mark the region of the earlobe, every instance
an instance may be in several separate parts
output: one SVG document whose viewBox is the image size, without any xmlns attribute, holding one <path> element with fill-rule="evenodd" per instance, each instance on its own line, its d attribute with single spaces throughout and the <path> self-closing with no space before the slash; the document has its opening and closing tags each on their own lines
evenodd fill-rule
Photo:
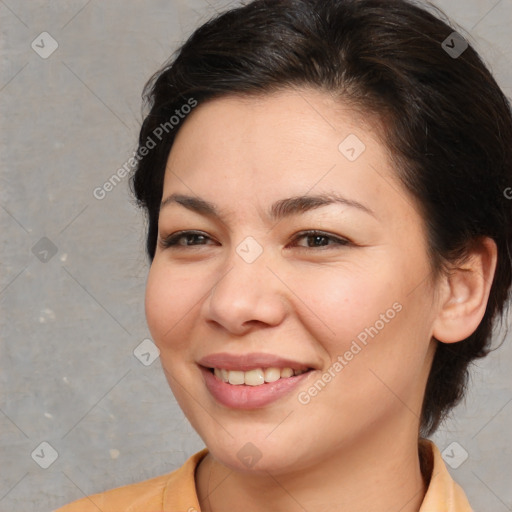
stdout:
<svg viewBox="0 0 512 512">
<path fill-rule="evenodd" d="M 485 237 L 476 241 L 467 258 L 462 263 L 454 263 L 449 272 L 444 276 L 442 286 L 443 290 L 440 295 L 439 310 L 433 326 L 433 336 L 442 343 L 453 343 L 463 340 L 471 335 L 477 328 L 484 316 L 497 262 L 497 245 L 491 238 Z"/>
</svg>

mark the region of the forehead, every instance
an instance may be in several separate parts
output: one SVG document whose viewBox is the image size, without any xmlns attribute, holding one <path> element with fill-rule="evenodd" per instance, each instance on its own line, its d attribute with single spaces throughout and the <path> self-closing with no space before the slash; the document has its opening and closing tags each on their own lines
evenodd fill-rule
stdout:
<svg viewBox="0 0 512 512">
<path fill-rule="evenodd" d="M 295 89 L 257 96 L 227 96 L 211 100 L 196 107 L 185 121 L 177 135 L 168 159 L 164 185 L 164 198 L 174 192 L 200 196 L 215 203 L 228 210 L 251 204 L 266 205 L 284 197 L 304 195 L 308 193 L 340 193 L 352 200 L 369 203 L 385 217 L 390 214 L 389 204 L 395 204 L 394 210 L 412 206 L 412 200 L 397 178 L 386 147 L 378 136 L 379 122 L 334 100 L 330 94 L 316 90 Z M 397 196 L 401 198 L 403 204 L 399 204 Z"/>
<path fill-rule="evenodd" d="M 193 130 L 193 136 L 200 137 L 206 134 L 207 138 L 201 140 L 202 144 L 210 142 L 215 143 L 221 138 L 224 142 L 234 143 L 236 138 L 251 137 L 253 142 L 266 141 L 273 138 L 276 142 L 285 140 L 289 137 L 300 140 L 304 145 L 335 142 L 346 132 L 356 132 L 374 143 L 381 144 L 379 135 L 386 132 L 379 117 L 371 114 L 334 97 L 331 93 L 311 88 L 285 88 L 271 93 L 244 95 L 240 94 L 224 96 L 203 102 L 190 113 L 179 131 L 175 141 L 175 145 Z M 327 135 L 334 135 L 334 140 L 328 140 Z M 226 137 L 232 137 L 232 141 L 227 141 Z M 300 146 L 294 149 L 300 153 Z"/>
</svg>

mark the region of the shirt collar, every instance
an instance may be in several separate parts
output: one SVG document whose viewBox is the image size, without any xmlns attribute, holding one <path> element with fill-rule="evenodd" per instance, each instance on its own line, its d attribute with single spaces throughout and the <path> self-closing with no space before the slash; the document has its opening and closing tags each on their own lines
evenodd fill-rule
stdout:
<svg viewBox="0 0 512 512">
<path fill-rule="evenodd" d="M 473 511 L 462 488 L 455 482 L 448 471 L 441 454 L 438 448 L 432 441 L 424 439 L 420 439 L 419 444 L 420 456 L 423 456 L 423 462 L 427 468 L 431 468 L 428 488 L 421 506 L 419 512 L 437 512 L 442 509 L 445 512 L 473 512 Z"/>
<path fill-rule="evenodd" d="M 419 445 L 420 459 L 427 482 L 427 490 L 419 512 L 470 512 L 474 512 L 469 503 L 463 490 L 453 479 L 448 471 L 438 448 L 432 441 L 425 439 L 419 439 Z M 164 512 L 186 511 L 191 512 L 200 512 L 195 482 L 195 471 L 199 463 L 208 453 L 208 449 L 204 448 L 190 457 L 180 468 L 173 473 L 166 486 L 164 493 Z"/>
</svg>

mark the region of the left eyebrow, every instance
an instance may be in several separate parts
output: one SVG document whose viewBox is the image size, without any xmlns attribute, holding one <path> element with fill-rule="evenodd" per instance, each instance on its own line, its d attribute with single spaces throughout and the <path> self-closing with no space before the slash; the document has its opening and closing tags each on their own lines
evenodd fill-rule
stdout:
<svg viewBox="0 0 512 512">
<path fill-rule="evenodd" d="M 268 213 L 269 218 L 274 221 L 278 221 L 283 218 L 304 213 L 311 210 L 333 204 L 339 204 L 360 210 L 376 218 L 375 214 L 370 208 L 359 202 L 351 199 L 346 198 L 336 193 L 326 193 L 310 196 L 296 196 L 279 200 L 273 203 Z M 223 216 L 216 205 L 199 197 L 191 196 L 180 194 L 172 194 L 160 203 L 160 210 L 172 203 L 176 203 L 181 205 L 190 210 L 203 215 L 220 218 Z"/>
</svg>

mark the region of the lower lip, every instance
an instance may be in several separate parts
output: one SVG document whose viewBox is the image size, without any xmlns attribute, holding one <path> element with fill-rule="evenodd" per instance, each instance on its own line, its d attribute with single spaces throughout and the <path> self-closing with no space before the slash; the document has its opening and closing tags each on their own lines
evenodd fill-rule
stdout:
<svg viewBox="0 0 512 512">
<path fill-rule="evenodd" d="M 314 371 L 309 371 L 299 375 L 287 378 L 283 378 L 271 383 L 265 383 L 257 386 L 241 385 L 233 385 L 220 380 L 207 368 L 200 366 L 206 386 L 211 394 L 218 402 L 227 407 L 241 409 L 250 409 L 263 407 L 275 401 L 289 393 L 308 377 Z"/>
</svg>

